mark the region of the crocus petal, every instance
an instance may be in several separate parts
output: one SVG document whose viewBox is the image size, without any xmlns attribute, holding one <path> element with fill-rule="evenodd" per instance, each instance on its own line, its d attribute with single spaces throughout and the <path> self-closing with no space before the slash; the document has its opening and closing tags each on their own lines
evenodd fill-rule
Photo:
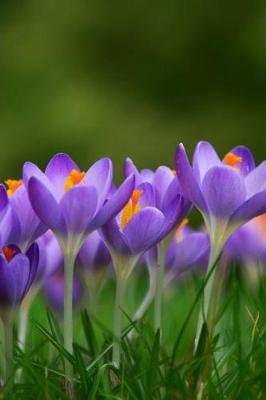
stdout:
<svg viewBox="0 0 266 400">
<path fill-rule="evenodd" d="M 12 278 L 14 282 L 15 290 L 15 296 L 14 303 L 17 304 L 22 300 L 27 291 L 29 287 L 28 285 L 30 274 L 30 263 L 28 257 L 21 253 L 13 257 L 8 266 L 12 272 Z"/>
<path fill-rule="evenodd" d="M 25 288 L 25 293 L 28 291 L 32 284 L 36 276 L 37 271 L 39 262 L 39 248 L 37 243 L 33 243 L 28 250 L 26 254 L 27 258 L 28 257 L 30 265 L 30 269 L 29 278 L 27 284 Z"/>
<path fill-rule="evenodd" d="M 206 141 L 202 141 L 197 144 L 197 145 L 194 152 L 193 159 L 193 170 L 196 178 L 200 185 L 202 183 L 205 175 L 210 168 L 221 165 L 221 161 L 212 145 Z"/>
<path fill-rule="evenodd" d="M 45 232 L 47 228 L 40 220 L 32 208 L 25 185 L 20 186 L 14 194 L 10 199 L 10 203 L 12 208 L 18 219 L 18 224 L 20 227 L 20 234 L 18 246 L 22 247 L 26 247 L 30 244 Z M 17 242 L 13 233 L 13 237 L 12 244 Z"/>
<path fill-rule="evenodd" d="M 62 197 L 64 193 L 64 188 L 66 179 L 70 173 L 74 169 L 79 171 L 79 168 L 69 155 L 62 153 L 58 153 L 52 157 L 48 164 L 46 168 L 45 173 L 50 180 L 53 184 L 59 197 Z"/>
<path fill-rule="evenodd" d="M 135 177 L 135 182 L 136 186 L 140 185 L 143 182 L 141 177 L 140 173 L 137 168 L 133 162 L 130 158 L 127 158 L 124 163 L 124 168 L 123 166 L 125 179 L 131 175 L 134 175 Z"/>
<path fill-rule="evenodd" d="M 153 183 L 155 188 L 156 198 L 156 203 L 159 209 L 162 207 L 162 203 L 166 192 L 173 181 L 177 181 L 176 177 L 171 169 L 165 166 L 161 166 L 155 171 L 154 176 Z"/>
<path fill-rule="evenodd" d="M 80 185 L 72 188 L 72 189 L 65 193 L 60 203 L 60 207 L 62 211 L 67 227 L 68 231 L 76 234 L 80 233 L 84 233 L 95 214 L 96 209 L 97 205 L 97 195 L 96 191 L 94 187 L 89 187 Z"/>
<path fill-rule="evenodd" d="M 5 211 L 4 210 L 1 214 L 0 225 L 0 247 L 3 247 L 5 244 L 10 243 L 17 243 L 20 237 L 20 225 L 18 220 L 15 214 L 10 206 L 8 206 Z M 12 240 L 15 239 L 14 241 Z"/>
<path fill-rule="evenodd" d="M 161 232 L 160 239 L 161 240 L 169 234 L 175 226 L 179 224 L 187 214 L 189 210 L 188 209 L 183 207 L 183 200 L 181 196 L 182 195 L 177 195 L 176 197 L 167 207 L 162 210 L 165 217 L 163 228 Z"/>
<path fill-rule="evenodd" d="M 233 212 L 245 201 L 246 195 L 246 191 L 244 181 L 240 174 L 239 174 L 230 167 L 222 166 L 218 167 L 214 167 L 209 170 L 205 176 L 202 186 L 202 190 L 205 198 L 208 205 L 209 213 L 214 216 L 224 219 L 229 219 Z"/>
<path fill-rule="evenodd" d="M 142 208 L 149 206 L 155 206 L 156 201 L 155 198 L 155 193 L 153 187 L 150 183 L 146 182 L 145 182 L 136 187 L 136 190 L 143 190 L 143 192 L 139 199 L 138 203 L 141 209 Z"/>
<path fill-rule="evenodd" d="M 239 225 L 243 223 L 247 222 L 251 219 L 256 217 L 262 214 L 266 213 L 266 190 L 263 191 L 258 193 L 251 197 L 238 207 L 233 214 L 230 219 L 229 224 L 235 225 L 233 224 L 235 224 Z"/>
<path fill-rule="evenodd" d="M 193 174 L 193 172 L 188 159 L 184 146 L 181 144 L 177 147 L 175 160 L 177 176 L 183 191 L 184 195 L 198 207 L 202 212 L 207 212 L 207 206 L 202 194 L 198 183 Z"/>
<path fill-rule="evenodd" d="M 102 208 L 96 216 L 88 228 L 88 232 L 97 229 L 118 214 L 128 201 L 134 189 L 135 179 L 133 175 L 131 175 L 125 180 L 110 199 L 106 201 Z"/>
<path fill-rule="evenodd" d="M 250 197 L 258 192 L 262 190 L 266 182 L 266 161 L 264 161 L 257 167 L 246 176 L 245 182 L 247 190 L 247 197 Z"/>
<path fill-rule="evenodd" d="M 230 151 L 231 152 L 238 157 L 241 157 L 242 161 L 241 162 L 237 164 L 237 168 L 239 169 L 241 174 L 244 176 L 248 175 L 254 168 L 255 170 L 255 162 L 253 156 L 251 152 L 247 147 L 243 146 L 237 146 Z"/>
<path fill-rule="evenodd" d="M 15 303 L 16 297 L 16 289 L 15 284 L 12 278 L 12 272 L 9 267 L 9 265 L 5 259 L 3 255 L 0 255 L 0 277 L 1 275 L 0 284 L 0 304 L 4 306 L 11 306 Z"/>
<path fill-rule="evenodd" d="M 44 172 L 39 169 L 36 165 L 30 162 L 25 162 L 23 168 L 23 181 L 27 188 L 29 181 L 31 177 L 35 177 L 46 186 L 56 199 L 56 200 L 60 200 L 57 192 L 54 186 L 50 180 L 45 174 Z"/>
<path fill-rule="evenodd" d="M 103 158 L 94 163 L 87 172 L 84 179 L 85 185 L 92 186 L 96 189 L 98 201 L 97 212 L 103 204 L 111 188 L 112 182 L 113 172 L 113 168 L 112 161 L 107 158 Z"/>
<path fill-rule="evenodd" d="M 44 224 L 55 232 L 66 233 L 66 227 L 64 219 L 59 205 L 53 195 L 45 185 L 35 177 L 31 177 L 29 181 L 28 188 L 29 198 L 32 206 L 34 210 L 40 219 Z"/>
<path fill-rule="evenodd" d="M 121 230 L 118 224 L 117 218 L 113 218 L 113 219 L 109 221 L 101 228 L 101 232 L 107 245 L 107 246 L 110 250 L 110 251 L 114 250 L 118 252 L 126 253 L 130 253 L 130 251 L 126 238 L 124 234 Z"/>
<path fill-rule="evenodd" d="M 8 204 L 8 198 L 5 187 L 1 184 L 0 185 L 0 215 L 1 213 L 4 209 L 5 209 Z"/>
<path fill-rule="evenodd" d="M 124 234 L 126 238 L 130 248 L 132 252 L 137 254 L 142 252 L 146 250 L 155 244 L 156 244 L 163 226 L 165 219 L 164 215 L 157 209 L 152 207 L 146 207 L 135 215 L 127 224 L 124 230 Z"/>
</svg>

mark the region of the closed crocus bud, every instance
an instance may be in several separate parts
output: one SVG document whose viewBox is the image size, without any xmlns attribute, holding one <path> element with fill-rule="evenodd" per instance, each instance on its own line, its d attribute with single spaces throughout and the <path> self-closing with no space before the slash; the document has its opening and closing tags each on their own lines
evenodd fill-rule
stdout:
<svg viewBox="0 0 266 400">
<path fill-rule="evenodd" d="M 17 246 L 13 245 L 4 246 L 0 254 L 0 315 L 4 317 L 9 313 L 11 313 L 17 309 L 30 288 L 36 276 L 38 266 L 39 252 L 37 244 L 33 244 L 26 253 L 22 253 Z"/>
<path fill-rule="evenodd" d="M 56 272 L 47 279 L 43 287 L 43 291 L 44 297 L 47 302 L 53 310 L 61 316 L 63 316 L 64 306 L 64 272 L 62 268 Z M 84 292 L 82 284 L 80 278 L 75 273 L 73 283 L 72 302 L 74 311 L 78 308 L 82 301 Z"/>
</svg>

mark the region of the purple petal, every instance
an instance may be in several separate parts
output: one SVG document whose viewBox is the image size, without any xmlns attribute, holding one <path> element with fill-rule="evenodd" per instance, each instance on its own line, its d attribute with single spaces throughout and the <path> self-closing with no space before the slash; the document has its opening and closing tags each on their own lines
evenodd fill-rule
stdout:
<svg viewBox="0 0 266 400">
<path fill-rule="evenodd" d="M 0 184 L 0 214 L 1 216 L 1 212 L 7 207 L 8 203 L 8 198 L 5 187 L 3 186 L 5 185 Z"/>
<path fill-rule="evenodd" d="M 11 261 L 9 262 L 8 266 L 10 269 L 12 275 L 9 278 L 13 280 L 15 289 L 15 296 L 14 303 L 17 304 L 21 302 L 29 287 L 28 284 L 30 277 L 30 263 L 28 257 L 21 253 L 13 257 Z"/>
<path fill-rule="evenodd" d="M 125 178 L 129 177 L 130 175 L 134 175 L 135 177 L 135 183 L 137 187 L 139 185 L 144 182 L 143 181 L 139 171 L 133 162 L 130 158 L 127 158 L 124 163 L 124 174 Z"/>
<path fill-rule="evenodd" d="M 161 166 L 155 171 L 154 176 L 153 182 L 155 189 L 157 204 L 157 207 L 161 209 L 164 198 L 167 191 L 172 182 L 176 182 L 177 184 L 177 180 L 176 177 L 171 169 L 165 166 Z"/>
<path fill-rule="evenodd" d="M 25 288 L 25 293 L 28 291 L 32 284 L 36 276 L 38 268 L 39 260 L 39 248 L 37 243 L 33 243 L 30 247 L 26 254 L 27 258 L 28 257 L 30 265 L 30 271 L 29 278 L 27 284 L 27 285 Z"/>
<path fill-rule="evenodd" d="M 175 160 L 176 164 L 177 177 L 180 183 L 183 192 L 186 197 L 198 207 L 201 211 L 206 212 L 207 210 L 207 206 L 202 194 L 201 190 L 196 179 L 195 178 L 186 153 L 183 145 L 181 143 L 177 148 L 176 152 L 176 156 Z"/>
<path fill-rule="evenodd" d="M 173 228 L 182 222 L 182 221 L 189 212 L 191 208 L 191 203 L 190 203 L 186 201 L 179 195 L 177 195 L 177 196 L 163 211 L 165 218 L 163 229 L 160 236 L 160 241 L 164 238 L 171 232 Z"/>
<path fill-rule="evenodd" d="M 126 238 L 120 227 L 116 218 L 113 218 L 113 219 L 109 221 L 101 228 L 101 232 L 107 245 L 108 249 L 113 249 L 119 252 L 128 253 L 130 253 L 130 250 L 128 246 Z"/>
<path fill-rule="evenodd" d="M 47 187 L 57 200 L 60 198 L 54 186 L 47 176 L 34 164 L 30 162 L 25 162 L 23 168 L 23 181 L 27 188 L 30 178 L 32 177 L 36 177 L 39 181 L 43 183 L 43 185 Z"/>
<path fill-rule="evenodd" d="M 113 196 L 104 204 L 102 208 L 96 216 L 88 229 L 91 231 L 97 229 L 108 221 L 115 217 L 127 203 L 134 189 L 135 183 L 135 179 L 133 175 L 131 175 L 125 180 L 117 190 Z"/>
<path fill-rule="evenodd" d="M 136 190 L 143 190 L 143 192 L 139 199 L 138 203 L 141 209 L 148 206 L 155 206 L 155 195 L 153 187 L 150 183 L 146 182 L 145 182 L 136 187 Z"/>
<path fill-rule="evenodd" d="M 243 146 L 237 146 L 231 150 L 232 153 L 238 157 L 239 157 L 243 158 L 241 162 L 237 164 L 237 169 L 238 167 L 240 171 L 243 176 L 244 176 L 248 175 L 254 168 L 255 170 L 255 162 L 253 156 L 251 152 L 247 147 Z"/>
<path fill-rule="evenodd" d="M 107 248 L 98 231 L 93 231 L 88 237 L 85 241 L 80 251 L 78 256 L 79 264 L 85 267 L 94 268 L 106 266 L 110 263 L 111 259 L 110 258 L 110 254 Z"/>
<path fill-rule="evenodd" d="M 69 155 L 62 153 L 58 153 L 52 157 L 48 164 L 46 168 L 45 173 L 50 180 L 53 184 L 55 188 L 59 198 L 61 198 L 65 192 L 64 188 L 66 179 L 70 173 L 74 169 L 80 172 L 80 170 L 76 163 L 73 161 Z"/>
<path fill-rule="evenodd" d="M 262 214 L 266 213 L 266 190 L 263 191 L 258 193 L 251 197 L 238 207 L 233 214 L 230 219 L 229 223 L 236 224 L 241 224 L 247 222 L 251 219 L 256 217 Z"/>
<path fill-rule="evenodd" d="M 76 186 L 72 188 L 72 189 L 65 193 L 60 203 L 60 207 L 62 211 L 67 227 L 68 231 L 75 233 L 84 233 L 91 221 L 95 214 L 97 205 L 97 194 L 95 188 L 91 186 Z"/>
<path fill-rule="evenodd" d="M 10 203 L 12 208 L 18 219 L 18 223 L 20 228 L 20 234 L 18 246 L 22 247 L 26 247 L 30 244 L 46 231 L 47 229 L 46 225 L 43 224 L 37 216 L 33 209 L 29 200 L 28 193 L 24 184 L 20 187 L 19 187 L 10 199 Z M 12 242 L 16 243 L 15 237 L 13 233 L 13 238 Z"/>
<path fill-rule="evenodd" d="M 5 244 L 13 242 L 13 239 L 16 239 L 15 244 L 20 237 L 20 225 L 17 218 L 14 213 L 10 206 L 9 206 L 1 213 L 0 226 L 0 247 L 3 247 Z"/>
<path fill-rule="evenodd" d="M 208 205 L 209 213 L 214 216 L 229 219 L 235 210 L 245 201 L 246 195 L 244 180 L 234 169 L 224 166 L 214 167 L 209 170 L 205 176 L 202 186 L 202 190 Z"/>
<path fill-rule="evenodd" d="M 247 190 L 247 197 L 251 197 L 252 196 L 263 189 L 263 187 L 266 183 L 266 161 L 264 161 L 257 167 L 246 176 L 245 182 Z"/>
<path fill-rule="evenodd" d="M 157 243 L 158 239 L 163 227 L 165 220 L 164 216 L 158 209 L 151 207 L 147 207 L 140 211 L 129 221 L 124 230 L 124 234 L 126 238 L 132 253 L 140 253 L 146 250 L 152 246 Z"/>
<path fill-rule="evenodd" d="M 203 181 L 205 175 L 210 168 L 221 165 L 221 161 L 212 145 L 206 141 L 202 141 L 197 144 L 197 145 L 194 152 L 193 159 L 193 170 L 196 178 L 200 186 Z"/>
<path fill-rule="evenodd" d="M 29 198 L 32 206 L 34 210 L 42 222 L 48 227 L 55 232 L 60 232 L 64 234 L 66 233 L 66 227 L 64 219 L 59 205 L 53 195 L 45 185 L 35 177 L 32 177 L 29 181 L 28 188 Z"/>
<path fill-rule="evenodd" d="M 16 292 L 15 281 L 14 283 L 12 272 L 6 260 L 2 254 L 0 254 L 0 277 L 1 275 L 0 284 L 0 305 L 3 306 L 13 306 L 16 300 Z"/>
<path fill-rule="evenodd" d="M 98 200 L 97 211 L 101 208 L 108 195 L 111 188 L 113 175 L 113 168 L 112 161 L 107 158 L 103 158 L 94 163 L 87 172 L 84 181 L 89 187 L 93 186 L 96 190 Z"/>
</svg>

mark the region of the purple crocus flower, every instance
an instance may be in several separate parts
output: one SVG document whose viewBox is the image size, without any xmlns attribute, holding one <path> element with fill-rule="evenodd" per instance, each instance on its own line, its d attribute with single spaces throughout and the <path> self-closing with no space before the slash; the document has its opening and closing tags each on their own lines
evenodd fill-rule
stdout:
<svg viewBox="0 0 266 400">
<path fill-rule="evenodd" d="M 42 223 L 34 211 L 29 200 L 27 189 L 24 184 L 23 180 L 15 180 L 7 179 L 5 183 L 7 187 L 6 193 L 8 198 L 8 202 L 10 206 L 12 215 L 11 230 L 9 237 L 9 242 L 15 244 L 25 252 L 33 242 L 37 239 L 47 230 L 47 226 Z"/>
<path fill-rule="evenodd" d="M 10 242 L 10 238 L 11 238 L 13 234 L 12 231 L 14 228 L 14 216 L 8 200 L 8 198 L 5 187 L 4 186 L 0 184 L 0 248 L 1 248 L 6 244 Z"/>
<path fill-rule="evenodd" d="M 64 342 L 66 350 L 72 353 L 73 332 L 72 321 L 72 297 L 74 266 L 75 260 L 82 244 L 89 234 L 115 216 L 127 202 L 134 187 L 134 177 L 130 176 L 113 195 L 111 194 L 113 173 L 112 161 L 106 158 L 99 160 L 86 172 L 81 171 L 74 161 L 67 154 L 57 154 L 49 162 L 44 173 L 35 165 L 29 162 L 25 163 L 23 171 L 23 178 L 28 188 L 29 197 L 33 208 L 42 222 L 53 231 L 61 247 L 64 257 L 64 279 L 65 285 L 64 294 L 65 298 L 64 305 Z M 70 363 L 66 363 L 66 376 L 72 376 L 72 367 Z"/>
<path fill-rule="evenodd" d="M 191 167 L 184 148 L 182 144 L 177 147 L 176 156 L 176 169 L 180 184 L 184 193 L 200 211 L 204 218 L 206 226 L 210 236 L 212 251 L 212 261 L 218 256 L 225 242 L 232 233 L 239 227 L 253 218 L 266 212 L 266 162 L 261 163 L 258 167 L 255 167 L 254 159 L 250 151 L 246 147 L 240 146 L 236 147 L 226 154 L 223 160 L 220 159 L 212 146 L 207 142 L 200 142 L 197 146 L 194 153 L 192 167 Z"/>
<path fill-rule="evenodd" d="M 29 197 L 34 210 L 42 222 L 53 231 L 59 241 L 64 253 L 70 251 L 77 254 L 83 242 L 89 233 L 93 231 L 116 215 L 127 202 L 133 189 L 134 181 L 133 176 L 129 177 L 120 187 L 113 196 L 109 197 L 110 190 L 112 186 L 113 169 L 111 160 L 105 158 L 98 161 L 86 172 L 81 172 L 79 168 L 73 160 L 67 154 L 57 154 L 49 162 L 44 173 L 35 165 L 29 162 L 25 163 L 23 171 L 23 177 L 28 187 Z"/>
<path fill-rule="evenodd" d="M 45 282 L 43 289 L 44 298 L 51 307 L 54 310 L 61 316 L 64 310 L 64 272 L 63 268 L 61 268 L 48 278 Z M 84 292 L 81 281 L 76 273 L 73 280 L 72 303 L 74 310 L 78 308 L 82 301 Z"/>
<path fill-rule="evenodd" d="M 211 273 L 214 264 L 222 250 L 225 243 L 232 233 L 241 226 L 253 218 L 266 212 L 266 161 L 256 167 L 251 153 L 246 147 L 240 146 L 236 147 L 226 154 L 223 160 L 219 158 L 213 147 L 207 142 L 199 142 L 195 150 L 191 167 L 182 143 L 177 147 L 176 156 L 176 171 L 181 186 L 184 193 L 202 213 L 210 238 L 211 250 L 207 274 Z M 200 315 L 195 343 L 195 348 L 197 348 L 204 321 L 204 315 L 209 316 L 209 308 L 214 275 L 213 273 L 206 285 L 203 295 L 203 305 Z"/>
<path fill-rule="evenodd" d="M 4 319 L 8 314 L 13 312 L 20 304 L 30 288 L 35 278 L 38 266 L 39 254 L 38 246 L 34 243 L 24 255 L 17 246 L 13 245 L 4 246 L 0 255 L 0 277 L 1 275 L 0 284 L 0 314 Z"/>
</svg>

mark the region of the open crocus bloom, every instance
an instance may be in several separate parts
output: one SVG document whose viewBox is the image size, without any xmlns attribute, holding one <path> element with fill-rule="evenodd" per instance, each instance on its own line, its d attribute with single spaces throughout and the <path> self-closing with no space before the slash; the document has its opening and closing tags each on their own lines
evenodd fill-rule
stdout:
<svg viewBox="0 0 266 400">
<path fill-rule="evenodd" d="M 11 230 L 9 242 L 15 244 L 20 248 L 25 251 L 28 249 L 31 244 L 47 230 L 47 226 L 42 223 L 34 211 L 30 203 L 27 190 L 22 180 L 13 180 L 9 179 L 5 181 L 6 187 L 7 187 L 6 192 L 11 210 L 12 215 Z"/>
<path fill-rule="evenodd" d="M 13 245 L 4 246 L 0 254 L 0 309 L 5 311 L 5 313 L 13 310 L 19 305 L 30 288 L 35 278 L 38 266 L 39 255 L 38 246 L 34 243 L 24 255 L 17 246 Z"/>
<path fill-rule="evenodd" d="M 86 172 L 81 172 L 79 168 L 71 158 L 65 154 L 57 154 L 49 162 L 44 173 L 35 165 L 29 162 L 25 163 L 23 173 L 24 182 L 28 185 L 29 197 L 34 210 L 42 222 L 54 232 L 63 250 L 71 248 L 73 253 L 77 253 L 82 243 L 89 233 L 96 229 L 118 213 L 128 200 L 133 189 L 134 181 L 134 176 L 129 177 L 112 196 L 109 195 L 112 183 L 113 169 L 111 160 L 105 158 L 98 161 Z"/>
<path fill-rule="evenodd" d="M 179 224 L 186 214 L 189 212 L 191 205 L 190 201 L 184 197 L 178 180 L 176 175 L 176 171 L 164 166 L 158 167 L 155 172 L 149 169 L 138 170 L 131 159 L 127 158 L 124 164 L 124 170 L 125 178 L 131 174 L 134 174 L 135 178 L 135 185 L 138 186 L 144 183 L 150 183 L 153 189 L 154 195 L 154 204 L 166 217 L 168 223 L 162 235 L 162 238 L 166 236 L 175 226 Z"/>
<path fill-rule="evenodd" d="M 225 242 L 234 231 L 249 220 L 257 216 L 266 212 L 266 162 L 262 163 L 256 168 L 254 162 L 251 152 L 246 148 L 242 146 L 236 147 L 226 154 L 223 160 L 220 159 L 212 146 L 207 142 L 200 142 L 195 149 L 192 168 L 190 164 L 184 148 L 182 144 L 177 147 L 176 156 L 176 169 L 178 178 L 185 195 L 190 199 L 203 215 L 208 232 L 209 231 L 212 250 L 212 258 L 216 258 L 221 250 Z"/>
</svg>

